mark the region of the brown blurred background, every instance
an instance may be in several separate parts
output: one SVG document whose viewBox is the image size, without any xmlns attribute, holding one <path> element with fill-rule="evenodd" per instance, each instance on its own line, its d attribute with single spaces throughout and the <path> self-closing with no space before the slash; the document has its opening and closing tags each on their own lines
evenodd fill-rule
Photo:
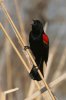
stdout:
<svg viewBox="0 0 66 100">
<path fill-rule="evenodd" d="M 47 22 L 46 25 L 47 25 L 46 29 L 46 33 L 48 34 L 50 42 L 50 47 L 48 64 L 47 69 L 49 65 L 49 67 L 48 74 L 47 72 L 46 79 L 47 83 L 49 83 L 59 77 L 65 73 L 66 73 L 66 0 L 4 0 L 4 4 L 5 4 L 10 15 L 15 24 L 21 35 L 24 35 L 25 39 L 24 39 L 27 45 L 28 44 L 29 46 L 28 38 L 29 40 L 29 33 L 31 29 L 31 24 L 33 19 L 37 19 L 41 20 L 44 25 L 46 21 Z M 0 29 L 0 87 L 2 91 L 3 91 L 17 87 L 19 88 L 19 91 L 18 91 L 7 96 L 7 100 L 24 100 L 24 99 L 28 94 L 28 92 L 30 89 L 31 80 L 28 73 L 24 67 L 24 65 L 23 65 L 15 52 L 7 39 L 4 35 L 2 31 Z M 24 52 L 22 48 L 19 44 L 12 29 L 5 16 L 0 6 L 0 21 L 3 25 L 11 37 L 27 64 L 29 67 L 29 64 L 32 65 L 32 62 L 29 61 L 30 59 L 28 55 L 26 57 L 26 52 Z M 63 80 L 63 81 L 56 86 L 57 87 L 52 88 L 52 89 L 54 93 L 57 98 L 57 100 L 66 100 L 66 80 Z M 51 100 L 46 97 L 48 97 L 48 93 L 47 96 L 43 99 L 42 99 L 40 95 L 40 98 L 37 98 L 34 100 Z M 25 30 L 25 34 L 24 32 L 23 34 L 20 26 L 21 22 L 23 25 Z M 20 14 L 20 19 L 19 17 Z"/>
</svg>

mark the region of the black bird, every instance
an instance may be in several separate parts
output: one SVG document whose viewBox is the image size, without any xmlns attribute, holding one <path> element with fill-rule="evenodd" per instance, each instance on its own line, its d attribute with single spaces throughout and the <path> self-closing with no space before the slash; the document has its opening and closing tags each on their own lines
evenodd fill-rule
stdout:
<svg viewBox="0 0 66 100">
<path fill-rule="evenodd" d="M 42 23 L 38 20 L 33 20 L 32 29 L 32 30 L 29 35 L 29 40 L 30 48 L 32 52 L 35 57 L 35 60 L 38 66 L 38 67 L 42 74 L 43 76 L 43 62 L 45 62 L 47 66 L 48 57 L 49 49 L 49 39 L 45 32 L 44 32 Z M 39 75 L 37 70 L 35 66 L 33 64 L 33 66 L 29 75 L 30 75 L 30 77 L 34 80 L 40 81 L 41 80 L 40 75 Z"/>
</svg>

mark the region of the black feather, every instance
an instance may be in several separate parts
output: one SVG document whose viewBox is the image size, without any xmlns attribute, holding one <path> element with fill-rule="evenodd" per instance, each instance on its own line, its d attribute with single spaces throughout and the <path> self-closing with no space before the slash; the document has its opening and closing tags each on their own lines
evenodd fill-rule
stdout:
<svg viewBox="0 0 66 100">
<path fill-rule="evenodd" d="M 42 23 L 39 20 L 34 20 L 34 22 L 32 26 L 32 31 L 30 32 L 30 34 L 29 34 L 29 43 L 30 43 L 30 48 L 35 57 L 35 60 L 38 66 L 38 67 L 41 72 L 43 76 L 43 63 L 45 61 L 46 65 L 48 60 L 48 53 L 49 53 L 49 43 L 48 44 L 44 44 L 43 39 L 42 39 L 42 34 L 45 32 L 43 31 L 43 26 Z M 31 78 L 34 80 L 40 81 L 41 79 L 38 73 L 37 70 L 35 71 L 34 69 L 36 68 L 34 68 L 34 64 L 32 70 L 31 69 L 30 76 L 33 76 Z M 33 78 L 32 78 L 33 77 Z"/>
</svg>

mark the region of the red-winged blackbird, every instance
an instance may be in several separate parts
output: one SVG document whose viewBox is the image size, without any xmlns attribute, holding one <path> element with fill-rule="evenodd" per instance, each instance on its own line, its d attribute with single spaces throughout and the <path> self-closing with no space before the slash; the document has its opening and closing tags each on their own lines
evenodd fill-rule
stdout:
<svg viewBox="0 0 66 100">
<path fill-rule="evenodd" d="M 34 20 L 32 26 L 32 30 L 29 35 L 29 38 L 30 48 L 35 57 L 35 60 L 38 66 L 38 67 L 42 74 L 43 76 L 43 63 L 45 60 L 46 65 L 48 60 L 49 46 L 49 39 L 47 35 L 45 33 L 43 29 L 43 27 L 42 23 L 38 20 Z M 30 77 L 34 80 L 40 81 L 41 79 L 35 66 L 33 64 L 33 66 L 29 75 L 30 75 Z"/>
</svg>

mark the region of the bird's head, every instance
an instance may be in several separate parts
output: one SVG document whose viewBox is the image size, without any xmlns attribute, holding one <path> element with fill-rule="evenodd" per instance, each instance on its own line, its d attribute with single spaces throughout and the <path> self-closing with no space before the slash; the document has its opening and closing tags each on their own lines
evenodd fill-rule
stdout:
<svg viewBox="0 0 66 100">
<path fill-rule="evenodd" d="M 38 35 L 42 33 L 43 31 L 43 27 L 42 23 L 38 20 L 33 20 L 32 26 L 32 30 L 33 34 Z"/>
</svg>

